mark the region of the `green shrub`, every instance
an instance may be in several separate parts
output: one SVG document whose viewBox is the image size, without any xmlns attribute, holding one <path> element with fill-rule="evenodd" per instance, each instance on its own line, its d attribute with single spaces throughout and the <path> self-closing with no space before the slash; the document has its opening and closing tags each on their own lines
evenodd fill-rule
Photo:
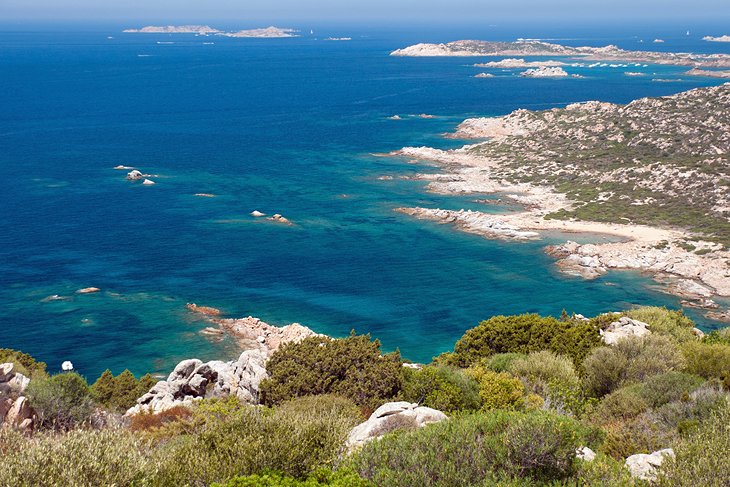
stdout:
<svg viewBox="0 0 730 487">
<path fill-rule="evenodd" d="M 614 346 L 595 348 L 582 364 L 585 372 L 584 383 L 587 391 L 591 394 L 600 397 L 611 392 L 624 385 L 644 380 L 651 376 L 683 368 L 685 363 L 681 352 L 670 338 L 656 335 L 651 335 L 641 338 L 629 338 L 621 340 Z"/>
<path fill-rule="evenodd" d="M 64 434 L 42 433 L 30 438 L 25 438 L 3 428 L 0 432 L 0 444 L 6 441 L 7 435 L 18 435 L 14 442 L 16 447 L 3 452 L 0 474 L 0 485 L 5 486 L 29 487 L 44 486 L 50 487 L 125 486 L 141 484 L 148 472 L 155 469 L 148 456 L 150 446 L 124 430 L 109 429 L 101 430 L 77 430 Z"/>
<path fill-rule="evenodd" d="M 516 316 L 497 316 L 482 322 L 476 327 L 469 330 L 455 344 L 454 359 L 459 366 L 466 367 L 497 353 L 526 353 L 547 350 L 570 357 L 575 363 L 580 363 L 593 348 L 600 346 L 601 342 L 597 327 L 589 322 L 578 320 L 561 321 L 551 317 L 541 317 L 535 314 L 525 314 Z"/>
<path fill-rule="evenodd" d="M 256 474 L 245 477 L 236 477 L 223 484 L 213 484 L 213 487 L 317 487 L 321 486 L 344 487 L 375 487 L 374 484 L 362 478 L 356 473 L 346 469 L 334 471 L 322 468 L 316 471 L 305 479 L 300 480 L 277 473 L 267 473 L 260 475 Z"/>
<path fill-rule="evenodd" d="M 402 378 L 400 358 L 398 354 L 380 355 L 380 341 L 371 342 L 369 335 L 351 336 L 344 339 L 332 339 L 324 337 L 310 337 L 298 343 L 284 344 L 271 358 L 266 365 L 271 377 L 261 382 L 261 392 L 264 403 L 268 405 L 278 404 L 289 399 L 302 396 L 322 394 L 335 394 L 352 399 L 356 404 L 373 410 L 400 392 Z"/>
<path fill-rule="evenodd" d="M 687 343 L 682 347 L 682 351 L 686 360 L 686 371 L 707 379 L 716 379 L 722 382 L 726 388 L 730 389 L 730 346 L 718 343 L 698 343 Z"/>
<path fill-rule="evenodd" d="M 644 485 L 643 482 L 634 480 L 631 475 L 628 469 L 625 468 L 623 461 L 618 461 L 608 456 L 601 453 L 597 453 L 596 457 L 592 462 L 584 461 L 579 461 L 575 477 L 576 481 L 575 485 L 571 483 L 569 485 L 612 487 L 619 486 L 626 487 L 640 485 Z"/>
<path fill-rule="evenodd" d="M 693 430 L 692 434 L 678 443 L 674 448 L 676 457 L 665 462 L 659 472 L 658 486 L 688 486 L 719 487 L 728 485 L 728 472 L 730 472 L 730 405 L 726 404 L 718 410 L 705 422 Z"/>
<path fill-rule="evenodd" d="M 418 370 L 404 368 L 404 381 L 401 395 L 404 400 L 414 402 L 446 412 L 451 412 L 461 410 L 477 410 L 481 405 L 479 393 L 479 384 L 462 370 L 448 366 L 428 366 Z"/>
<path fill-rule="evenodd" d="M 486 410 L 497 409 L 507 409 L 516 410 L 525 408 L 525 401 L 526 397 L 524 384 L 517 378 L 507 373 L 499 373 L 493 372 L 482 367 L 475 367 L 467 370 L 470 376 L 474 378 L 479 385 L 479 393 L 482 405 L 482 409 Z"/>
<path fill-rule="evenodd" d="M 296 478 L 303 478 L 320 467 L 333 467 L 342 452 L 348 433 L 362 419 L 352 401 L 329 396 L 299 398 L 273 409 L 252 406 L 232 407 L 228 401 L 215 402 L 194 412 L 194 428 L 186 434 L 173 437 L 162 444 L 155 454 L 160 464 L 150 482 L 154 485 L 208 485 L 213 482 L 222 482 L 233 477 L 259 474 L 265 471 L 277 471 Z"/>
<path fill-rule="evenodd" d="M 697 339 L 692 330 L 696 325 L 691 319 L 685 316 L 681 310 L 669 310 L 663 307 L 641 307 L 626 312 L 626 316 L 649 324 L 652 333 L 671 337 L 679 343 L 690 341 L 696 341 Z"/>
<path fill-rule="evenodd" d="M 550 351 L 531 352 L 527 357 L 513 361 L 507 370 L 512 374 L 525 379 L 528 383 L 535 384 L 545 384 L 554 381 L 571 386 L 576 386 L 581 382 L 570 359 L 556 354 Z"/>
<path fill-rule="evenodd" d="M 544 482 L 569 478 L 574 472 L 576 447 L 593 443 L 597 439 L 596 432 L 571 419 L 544 412 L 522 413 L 503 411 L 495 411 L 488 413 L 468 414 L 412 431 L 385 436 L 381 440 L 367 444 L 353 455 L 351 461 L 356 471 L 376 484 L 390 487 L 496 485 L 517 485 L 515 481 L 504 483 L 506 479 L 524 479 Z M 518 485 L 528 485 L 528 481 Z"/>
<path fill-rule="evenodd" d="M 730 327 L 726 327 L 713 331 L 704 337 L 703 342 L 710 344 L 717 344 L 730 345 Z"/>
<path fill-rule="evenodd" d="M 0 363 L 6 363 L 11 362 L 15 364 L 16 371 L 31 379 L 36 378 L 43 378 L 47 377 L 46 366 L 44 362 L 37 361 L 30 355 L 16 350 L 5 348 L 0 348 Z"/>
<path fill-rule="evenodd" d="M 687 395 L 683 394 L 679 399 L 667 403 L 658 408 L 655 412 L 655 416 L 662 422 L 670 427 L 681 428 L 680 432 L 700 423 L 711 416 L 716 410 L 726 405 L 730 396 L 719 387 L 711 384 L 705 384 Z"/>
<path fill-rule="evenodd" d="M 92 394 L 97 403 L 113 411 L 121 412 L 125 411 L 136 404 L 136 400 L 148 391 L 156 382 L 150 374 L 145 375 L 138 381 L 129 370 L 125 370 L 115 378 L 108 368 L 101 375 L 94 383 L 91 387 Z"/>
<path fill-rule="evenodd" d="M 678 439 L 678 432 L 676 428 L 658 421 L 652 411 L 647 411 L 633 418 L 604 425 L 603 429 L 606 433 L 606 437 L 600 450 L 616 459 L 622 459 L 637 453 L 650 453 L 666 447 Z"/>
<path fill-rule="evenodd" d="M 88 421 L 94 409 L 94 404 L 88 384 L 82 376 L 74 372 L 68 372 L 55 375 L 47 379 L 40 379 L 32 380 L 25 392 L 31 406 L 38 416 L 38 423 L 41 427 L 62 430 L 66 430 L 82 424 Z"/>
<path fill-rule="evenodd" d="M 516 353 L 498 353 L 482 361 L 484 366 L 488 369 L 494 372 L 507 372 L 514 361 L 521 359 L 526 358 L 528 354 Z"/>
</svg>

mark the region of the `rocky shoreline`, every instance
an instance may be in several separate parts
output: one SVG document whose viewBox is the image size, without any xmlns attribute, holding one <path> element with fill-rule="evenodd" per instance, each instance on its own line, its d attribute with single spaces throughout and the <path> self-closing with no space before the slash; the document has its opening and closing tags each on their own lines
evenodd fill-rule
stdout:
<svg viewBox="0 0 730 487">
<path fill-rule="evenodd" d="M 532 112 L 519 110 L 503 117 L 468 119 L 458 126 L 453 138 L 482 138 L 488 141 L 448 151 L 426 147 L 406 147 L 390 154 L 411 160 L 436 162 L 442 170 L 436 174 L 419 174 L 414 178 L 428 182 L 427 189 L 442 194 L 495 193 L 508 195 L 509 199 L 525 206 L 524 211 L 506 214 L 498 214 L 467 210 L 452 210 L 437 208 L 397 208 L 396 211 L 415 217 L 454 225 L 461 230 L 491 238 L 514 240 L 538 239 L 547 231 L 618 236 L 622 240 L 618 242 L 579 244 L 568 240 L 563 244 L 547 247 L 546 252 L 557 259 L 557 266 L 565 273 L 593 279 L 613 269 L 632 269 L 659 276 L 665 291 L 684 298 L 683 305 L 712 310 L 718 307 L 713 298 L 730 296 L 730 253 L 720 244 L 683 229 L 647 225 L 599 222 L 572 218 L 554 218 L 554 214 L 573 209 L 577 203 L 567 195 L 549 186 L 530 181 L 520 181 L 503 171 L 506 160 L 522 157 L 518 152 L 495 158 L 491 149 L 501 141 L 524 140 L 537 131 L 550 129 L 549 122 L 532 120 Z M 618 106 L 599 102 L 568 105 L 565 110 L 588 114 L 583 120 L 590 120 L 590 112 L 612 112 Z M 706 317 L 724 320 L 729 313 L 708 310 Z M 726 149 L 716 146 L 719 155 Z"/>
</svg>

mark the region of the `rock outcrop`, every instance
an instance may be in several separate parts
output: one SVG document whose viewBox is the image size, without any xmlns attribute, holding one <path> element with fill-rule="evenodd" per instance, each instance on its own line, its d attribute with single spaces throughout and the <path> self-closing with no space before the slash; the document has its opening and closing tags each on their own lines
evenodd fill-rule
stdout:
<svg viewBox="0 0 730 487">
<path fill-rule="evenodd" d="M 142 412 L 158 413 L 180 405 L 187 406 L 204 398 L 225 397 L 234 395 L 244 402 L 252 404 L 258 404 L 260 382 L 268 375 L 265 368 L 266 356 L 258 350 L 248 350 L 243 352 L 235 362 L 212 361 L 205 363 L 197 359 L 190 359 L 180 362 L 165 380 L 157 383 L 144 395 L 137 400 L 137 404 L 126 412 L 127 417 Z"/>
<path fill-rule="evenodd" d="M 306 338 L 314 336 L 321 336 L 309 328 L 298 323 L 294 323 L 281 327 L 271 325 L 257 318 L 250 316 L 245 318 L 231 319 L 210 319 L 211 322 L 218 324 L 220 328 L 231 335 L 238 343 L 241 348 L 258 350 L 266 357 L 275 352 L 281 345 L 291 342 L 299 342 Z"/>
<path fill-rule="evenodd" d="M 9 363 L 0 364 L 0 427 L 8 427 L 18 429 L 24 431 L 31 431 L 33 427 L 33 423 L 34 413 L 28 402 L 27 398 L 22 395 L 31 380 L 16 370 L 15 363 Z"/>
<path fill-rule="evenodd" d="M 351 450 L 373 440 L 381 437 L 387 433 L 400 429 L 413 429 L 448 419 L 446 415 L 440 411 L 413 403 L 405 402 L 391 402 L 383 405 L 374 411 L 367 421 L 352 429 L 347 440 L 347 446 Z"/>
<path fill-rule="evenodd" d="M 16 371 L 15 364 L 11 363 L 4 363 L 0 365 L 0 397 L 19 396 L 23 394 L 31 379 Z"/>
<path fill-rule="evenodd" d="M 657 473 L 657 468 L 661 466 L 666 457 L 674 457 L 674 452 L 672 448 L 667 448 L 648 454 L 637 454 L 629 456 L 624 463 L 633 477 L 650 482 L 656 479 Z"/>
<path fill-rule="evenodd" d="M 632 319 L 624 316 L 618 319 L 617 321 L 610 323 L 606 329 L 601 331 L 602 340 L 608 345 L 615 345 L 620 339 L 635 337 L 642 337 L 651 333 L 649 329 L 649 324 L 641 321 Z"/>
</svg>

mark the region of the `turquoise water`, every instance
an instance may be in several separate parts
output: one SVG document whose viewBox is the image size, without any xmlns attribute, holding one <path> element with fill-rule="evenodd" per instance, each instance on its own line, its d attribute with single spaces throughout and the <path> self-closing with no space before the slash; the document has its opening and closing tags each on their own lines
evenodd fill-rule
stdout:
<svg viewBox="0 0 730 487">
<path fill-rule="evenodd" d="M 483 70 L 468 65 L 479 60 L 390 58 L 387 52 L 417 41 L 460 39 L 460 32 L 410 33 L 360 28 L 323 35 L 352 36 L 352 42 L 322 42 L 311 37 L 267 40 L 155 35 L 122 35 L 119 28 L 33 31 L 7 28 L 0 35 L 0 64 L 4 89 L 0 91 L 0 156 L 4 185 L 0 198 L 0 346 L 24 350 L 58 368 L 62 360 L 71 360 L 87 377 L 96 377 L 103 369 L 164 372 L 183 357 L 220 358 L 237 354 L 231 342 L 214 343 L 196 333 L 206 325 L 184 309 L 187 301 L 217 307 L 230 316 L 254 315 L 277 325 L 298 321 L 322 333 L 341 336 L 353 329 L 378 337 L 387 351 L 398 347 L 406 358 L 422 362 L 450 348 L 464 331 L 493 314 L 531 312 L 557 315 L 564 309 L 589 315 L 637 304 L 679 305 L 677 299 L 652 289 L 649 277 L 618 271 L 591 282 L 559 274 L 542 250 L 544 242 L 510 243 L 491 241 L 395 213 L 392 208 L 419 205 L 499 211 L 473 202 L 479 195 L 447 197 L 426 193 L 421 183 L 397 177 L 437 169 L 370 155 L 410 145 L 455 146 L 461 142 L 441 138 L 467 116 L 503 114 L 520 107 L 546 108 L 589 99 L 623 102 L 639 97 L 663 95 L 718 82 L 710 79 L 682 79 L 681 68 L 651 66 L 646 77 L 627 77 L 612 68 L 573 70 L 586 78 L 565 80 L 522 79 L 507 71 L 487 80 L 470 77 Z M 111 169 L 121 163 L 155 175 L 156 186 L 146 187 L 123 180 L 125 173 Z M 608 33 L 570 43 L 635 45 L 635 37 Z M 251 218 L 248 213 L 255 209 L 288 217 L 292 227 Z M 699 40 L 668 37 L 662 48 L 708 48 Z M 539 36 L 540 32 L 500 31 L 495 37 Z M 74 295 L 76 288 L 101 287 L 98 294 Z M 654 74 L 683 81 L 652 83 Z M 69 296 L 67 300 L 44 302 L 45 296 Z M 422 113 L 437 115 L 431 119 L 404 116 Z M 394 113 L 406 117 L 399 122 L 386 119 Z M 194 193 L 215 193 L 215 198 L 195 197 Z M 474 37 L 490 37 L 490 32 L 474 32 Z"/>
</svg>

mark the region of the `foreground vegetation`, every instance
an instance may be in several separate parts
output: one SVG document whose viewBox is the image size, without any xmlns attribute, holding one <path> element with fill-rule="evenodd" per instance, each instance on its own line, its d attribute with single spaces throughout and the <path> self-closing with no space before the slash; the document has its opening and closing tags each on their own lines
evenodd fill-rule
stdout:
<svg viewBox="0 0 730 487">
<path fill-rule="evenodd" d="M 76 372 L 48 376 L 44 365 L 19 352 L 0 350 L 0 358 L 24 368 L 33 379 L 26 394 L 39 419 L 31 436 L 6 428 L 0 429 L 0 486 L 160 485 L 165 486 L 420 486 L 645 485 L 632 477 L 622 463 L 627 456 L 672 447 L 677 455 L 659 469 L 656 483 L 665 486 L 727 486 L 730 467 L 730 328 L 699 338 L 692 333 L 693 323 L 680 313 L 658 308 L 642 308 L 625 313 L 650 325 L 651 334 L 641 338 L 627 338 L 610 347 L 601 344 L 600 331 L 621 315 L 603 315 L 586 321 L 566 316 L 559 319 L 529 315 L 489 318 L 458 340 L 454 350 L 419 368 L 403 367 L 399 354 L 381 355 L 379 342 L 357 335 L 338 340 L 316 337 L 282 347 L 268 362 L 269 377 L 262 385 L 263 406 L 242 405 L 236 398 L 202 400 L 189 408 L 179 406 L 158 414 L 143 413 L 126 420 L 119 414 L 150 385 L 151 377 L 138 381 L 125 372 L 116 377 L 106 372 L 91 386 Z M 349 453 L 345 444 L 350 431 L 382 403 L 397 400 L 415 402 L 446 412 L 451 419 L 419 429 L 404 421 L 380 439 Z M 576 450 L 587 446 L 597 453 L 592 462 L 576 458 Z"/>
</svg>

